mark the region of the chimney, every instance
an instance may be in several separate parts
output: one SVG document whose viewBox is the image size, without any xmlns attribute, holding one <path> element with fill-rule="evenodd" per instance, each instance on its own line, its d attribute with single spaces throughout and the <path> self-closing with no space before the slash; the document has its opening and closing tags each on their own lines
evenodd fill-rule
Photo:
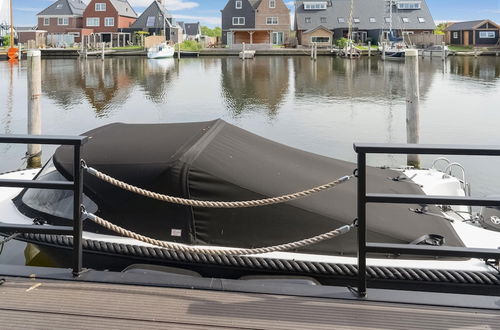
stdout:
<svg viewBox="0 0 500 330">
<path fill-rule="evenodd" d="M 165 0 L 157 0 L 161 5 L 165 6 Z"/>
</svg>

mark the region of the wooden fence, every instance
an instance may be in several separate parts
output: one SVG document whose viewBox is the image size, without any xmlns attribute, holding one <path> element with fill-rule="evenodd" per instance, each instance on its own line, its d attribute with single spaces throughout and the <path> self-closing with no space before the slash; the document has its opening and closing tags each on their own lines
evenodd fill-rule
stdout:
<svg viewBox="0 0 500 330">
<path fill-rule="evenodd" d="M 405 41 L 410 44 L 415 45 L 420 48 L 423 48 L 435 45 L 441 45 L 444 40 L 445 35 L 425 34 L 413 34 L 409 35 L 405 35 Z"/>
</svg>

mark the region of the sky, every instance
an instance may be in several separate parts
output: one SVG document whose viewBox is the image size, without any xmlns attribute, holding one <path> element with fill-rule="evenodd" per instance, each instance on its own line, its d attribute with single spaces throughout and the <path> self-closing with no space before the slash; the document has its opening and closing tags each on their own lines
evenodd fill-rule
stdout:
<svg viewBox="0 0 500 330">
<path fill-rule="evenodd" d="M 488 18 L 500 24 L 500 0 L 426 0 L 437 23 L 451 21 L 475 20 Z M 220 25 L 220 11 L 226 4 L 228 0 L 167 0 L 167 9 L 172 12 L 175 18 L 188 22 L 194 22 L 199 21 L 204 25 L 212 27 Z M 15 26 L 28 26 L 36 24 L 36 14 L 49 5 L 55 0 L 13 0 Z M 128 0 L 139 14 L 153 1 L 151 0 Z M 285 0 L 291 9 L 293 9 L 293 1 Z"/>
</svg>

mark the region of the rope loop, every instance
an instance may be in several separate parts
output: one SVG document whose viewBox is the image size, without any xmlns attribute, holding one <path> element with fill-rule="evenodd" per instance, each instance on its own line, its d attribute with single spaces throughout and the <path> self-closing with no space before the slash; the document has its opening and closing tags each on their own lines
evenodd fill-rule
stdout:
<svg viewBox="0 0 500 330">
<path fill-rule="evenodd" d="M 352 179 L 355 175 L 348 175 L 331 182 L 305 190 L 298 192 L 275 197 L 257 200 L 229 202 L 223 201 L 205 201 L 188 199 L 161 194 L 146 190 L 133 185 L 128 184 L 122 181 L 105 174 L 91 167 L 83 167 L 87 172 L 105 182 L 127 191 L 150 198 L 170 203 L 187 206 L 207 208 L 234 209 L 235 208 L 248 208 L 279 204 L 289 202 L 307 197 L 331 189 Z"/>
<path fill-rule="evenodd" d="M 175 251 L 190 253 L 200 253 L 212 255 L 227 256 L 237 256 L 254 255 L 292 250 L 320 243 L 348 233 L 354 228 L 354 224 L 343 226 L 329 232 L 309 238 L 289 243 L 274 246 L 250 249 L 238 248 L 220 248 L 198 247 L 178 243 L 162 241 L 148 237 L 139 234 L 123 228 L 112 223 L 91 213 L 84 211 L 83 215 L 95 223 L 122 236 L 134 239 L 155 246 Z"/>
</svg>

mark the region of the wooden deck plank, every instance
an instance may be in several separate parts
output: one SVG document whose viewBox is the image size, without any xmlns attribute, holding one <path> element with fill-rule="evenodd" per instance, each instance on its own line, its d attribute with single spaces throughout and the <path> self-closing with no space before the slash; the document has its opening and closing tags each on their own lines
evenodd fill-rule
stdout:
<svg viewBox="0 0 500 330">
<path fill-rule="evenodd" d="M 143 329 L 155 328 L 186 329 L 371 329 L 450 329 L 455 328 L 478 329 L 500 329 L 500 317 L 498 311 L 461 309 L 438 307 L 297 297 L 256 294 L 223 292 L 104 284 L 7 278 L 7 282 L 0 286 L 0 326 L 8 324 L 15 328 L 49 328 L 53 329 L 66 328 L 114 328 L 135 327 Z M 40 282 L 36 288 L 29 289 Z"/>
</svg>

